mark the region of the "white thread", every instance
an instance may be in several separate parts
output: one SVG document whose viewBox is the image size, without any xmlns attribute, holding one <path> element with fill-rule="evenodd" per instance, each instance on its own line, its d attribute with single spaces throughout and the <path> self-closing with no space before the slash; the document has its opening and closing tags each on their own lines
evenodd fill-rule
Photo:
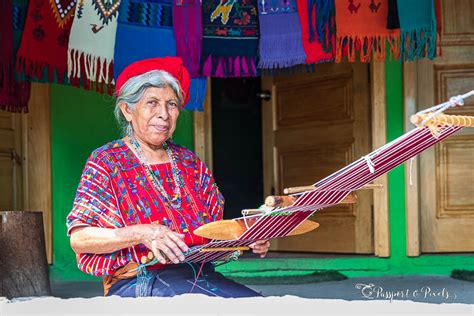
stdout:
<svg viewBox="0 0 474 316">
<path fill-rule="evenodd" d="M 370 173 L 375 173 L 375 168 L 374 168 L 375 166 L 371 159 L 372 158 L 368 155 L 364 156 L 363 157 L 363 158 L 366 162 L 368 166 Z"/>
<path fill-rule="evenodd" d="M 247 231 L 250 227 L 248 225 L 246 216 L 246 212 L 243 212 L 242 216 L 243 214 L 243 217 L 244 223 L 247 229 Z"/>
<path fill-rule="evenodd" d="M 413 185 L 412 176 L 413 166 L 413 162 L 415 159 L 415 157 L 412 157 L 410 160 L 409 175 L 409 185 L 411 186 Z"/>
</svg>

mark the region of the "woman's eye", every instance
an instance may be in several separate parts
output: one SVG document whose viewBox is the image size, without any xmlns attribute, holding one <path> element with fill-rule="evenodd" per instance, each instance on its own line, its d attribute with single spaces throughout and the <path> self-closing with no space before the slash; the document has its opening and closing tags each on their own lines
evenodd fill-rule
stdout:
<svg viewBox="0 0 474 316">
<path fill-rule="evenodd" d="M 149 101 L 147 104 L 150 106 L 156 106 L 157 104 L 157 102 L 155 101 Z"/>
<path fill-rule="evenodd" d="M 168 105 L 169 107 L 173 107 L 173 108 L 178 106 L 177 103 L 173 102 L 169 102 Z"/>
</svg>

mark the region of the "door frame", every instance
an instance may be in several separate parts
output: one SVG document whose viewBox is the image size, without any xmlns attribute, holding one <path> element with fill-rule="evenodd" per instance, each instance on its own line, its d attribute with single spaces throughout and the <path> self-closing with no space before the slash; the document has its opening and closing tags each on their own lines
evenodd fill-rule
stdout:
<svg viewBox="0 0 474 316">
<path fill-rule="evenodd" d="M 385 63 L 382 61 L 372 61 L 370 65 L 371 107 L 372 137 L 372 148 L 375 149 L 387 143 L 386 134 L 386 90 Z M 390 257 L 390 238 L 389 221 L 388 198 L 388 178 L 386 174 L 373 181 L 374 183 L 381 184 L 383 189 L 373 190 L 374 202 L 374 255 L 380 257 Z M 212 118 L 211 81 L 208 77 L 206 96 L 203 105 L 204 112 L 193 112 L 194 130 L 194 146 L 196 154 L 212 169 Z M 263 161 L 271 159 L 274 154 L 271 146 L 265 146 L 268 140 L 263 139 Z M 273 118 L 268 116 L 267 111 L 262 111 L 262 127 L 272 123 Z M 265 176 L 264 174 L 264 178 L 269 178 L 273 175 Z"/>
</svg>

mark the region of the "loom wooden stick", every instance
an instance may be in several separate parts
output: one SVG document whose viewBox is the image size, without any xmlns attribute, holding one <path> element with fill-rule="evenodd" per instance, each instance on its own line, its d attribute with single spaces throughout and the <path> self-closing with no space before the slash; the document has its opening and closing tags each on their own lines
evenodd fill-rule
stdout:
<svg viewBox="0 0 474 316">
<path fill-rule="evenodd" d="M 213 240 L 237 240 L 247 229 L 245 222 L 247 222 L 248 227 L 250 227 L 256 222 L 258 218 L 249 218 L 244 221 L 244 219 L 240 219 L 224 220 L 212 222 L 199 227 L 194 232 L 194 234 L 199 236 Z M 296 228 L 287 236 L 289 236 L 302 234 L 310 231 L 315 229 L 320 226 L 318 223 L 310 220 L 305 220 Z"/>
<path fill-rule="evenodd" d="M 265 200 L 265 205 L 269 207 L 284 207 L 293 205 L 297 198 L 293 196 L 268 196 Z M 357 195 L 352 193 L 351 193 L 338 204 L 353 204 L 357 202 Z"/>
<path fill-rule="evenodd" d="M 424 124 L 432 123 L 439 124 L 449 125 L 453 126 L 474 127 L 474 116 L 449 115 L 439 114 L 432 118 Z M 410 120 L 412 124 L 419 125 L 431 114 L 416 114 L 411 116 Z"/>
<path fill-rule="evenodd" d="M 202 252 L 208 252 L 227 251 L 242 251 L 249 250 L 250 248 L 246 246 L 241 246 L 237 247 L 225 247 L 207 248 L 203 248 L 198 251 Z"/>
<path fill-rule="evenodd" d="M 245 216 L 250 215 L 262 214 L 265 213 L 265 210 L 259 209 L 245 209 L 241 211 L 241 214 Z"/>
<path fill-rule="evenodd" d="M 313 190 L 317 187 L 315 187 L 311 185 L 309 186 L 302 186 L 292 187 L 286 188 L 283 190 L 284 194 L 291 194 L 300 193 Z M 360 190 L 371 189 L 379 189 L 383 188 L 383 185 L 379 184 L 367 184 L 358 189 Z"/>
</svg>

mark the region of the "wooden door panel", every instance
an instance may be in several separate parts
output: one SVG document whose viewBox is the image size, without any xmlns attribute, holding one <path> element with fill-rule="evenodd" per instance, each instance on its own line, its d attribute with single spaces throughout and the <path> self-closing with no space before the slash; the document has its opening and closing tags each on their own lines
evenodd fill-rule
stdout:
<svg viewBox="0 0 474 316">
<path fill-rule="evenodd" d="M 12 168 L 13 170 L 12 160 L 10 156 L 7 152 L 0 152 L 0 193 L 1 191 L 0 198 L 0 210 L 12 210 L 14 205 L 13 194 L 13 179 Z"/>
<path fill-rule="evenodd" d="M 0 210 L 16 210 L 22 208 L 22 168 L 21 164 L 22 150 L 22 143 L 21 118 L 20 114 L 16 114 L 3 111 L 0 111 Z M 12 158 L 13 153 L 18 159 L 14 161 Z"/>
<path fill-rule="evenodd" d="M 317 73 L 296 76 L 285 76 L 262 79 L 262 87 L 272 92 L 272 104 L 264 104 L 264 120 L 263 124 L 264 150 L 266 194 L 272 186 L 276 194 L 282 194 L 285 187 L 313 184 L 350 163 L 360 156 L 370 152 L 370 93 L 368 73 L 369 65 L 360 63 L 319 64 Z M 348 253 L 373 253 L 372 196 L 370 192 L 360 192 L 357 205 L 341 205 L 319 211 L 311 218 L 322 225 L 316 230 L 307 234 L 276 240 L 274 249 L 288 251 L 302 251 Z"/>
<path fill-rule="evenodd" d="M 277 106 L 277 127 L 282 128 L 286 126 L 297 126 L 301 127 L 301 124 L 319 124 L 323 122 L 327 123 L 335 121 L 348 120 L 353 119 L 351 102 L 352 92 L 352 73 L 346 73 L 310 80 L 297 81 L 288 83 L 284 86 L 278 87 L 277 92 L 278 99 Z M 293 106 L 286 106 L 290 104 Z"/>
<path fill-rule="evenodd" d="M 467 135 L 454 136 L 442 142 L 437 148 L 436 155 L 438 164 L 437 169 L 437 181 L 438 185 L 437 200 L 437 218 L 443 218 L 470 217 L 474 218 L 474 170 L 473 166 L 474 160 L 474 137 Z"/>
<path fill-rule="evenodd" d="M 474 241 L 473 237 L 474 225 L 474 133 L 472 128 L 465 128 L 460 132 L 425 152 L 420 155 L 420 186 L 421 252 L 431 253 L 440 252 L 467 252 L 474 251 Z M 418 81 L 418 110 L 447 101 L 450 97 L 468 92 L 474 88 L 474 24 L 473 20 L 474 0 L 444 0 L 443 5 L 443 19 L 442 56 L 437 58 L 433 61 L 421 61 L 417 63 Z M 474 99 L 466 99 L 464 106 L 450 109 L 447 113 L 461 115 L 474 115 Z"/>
</svg>

